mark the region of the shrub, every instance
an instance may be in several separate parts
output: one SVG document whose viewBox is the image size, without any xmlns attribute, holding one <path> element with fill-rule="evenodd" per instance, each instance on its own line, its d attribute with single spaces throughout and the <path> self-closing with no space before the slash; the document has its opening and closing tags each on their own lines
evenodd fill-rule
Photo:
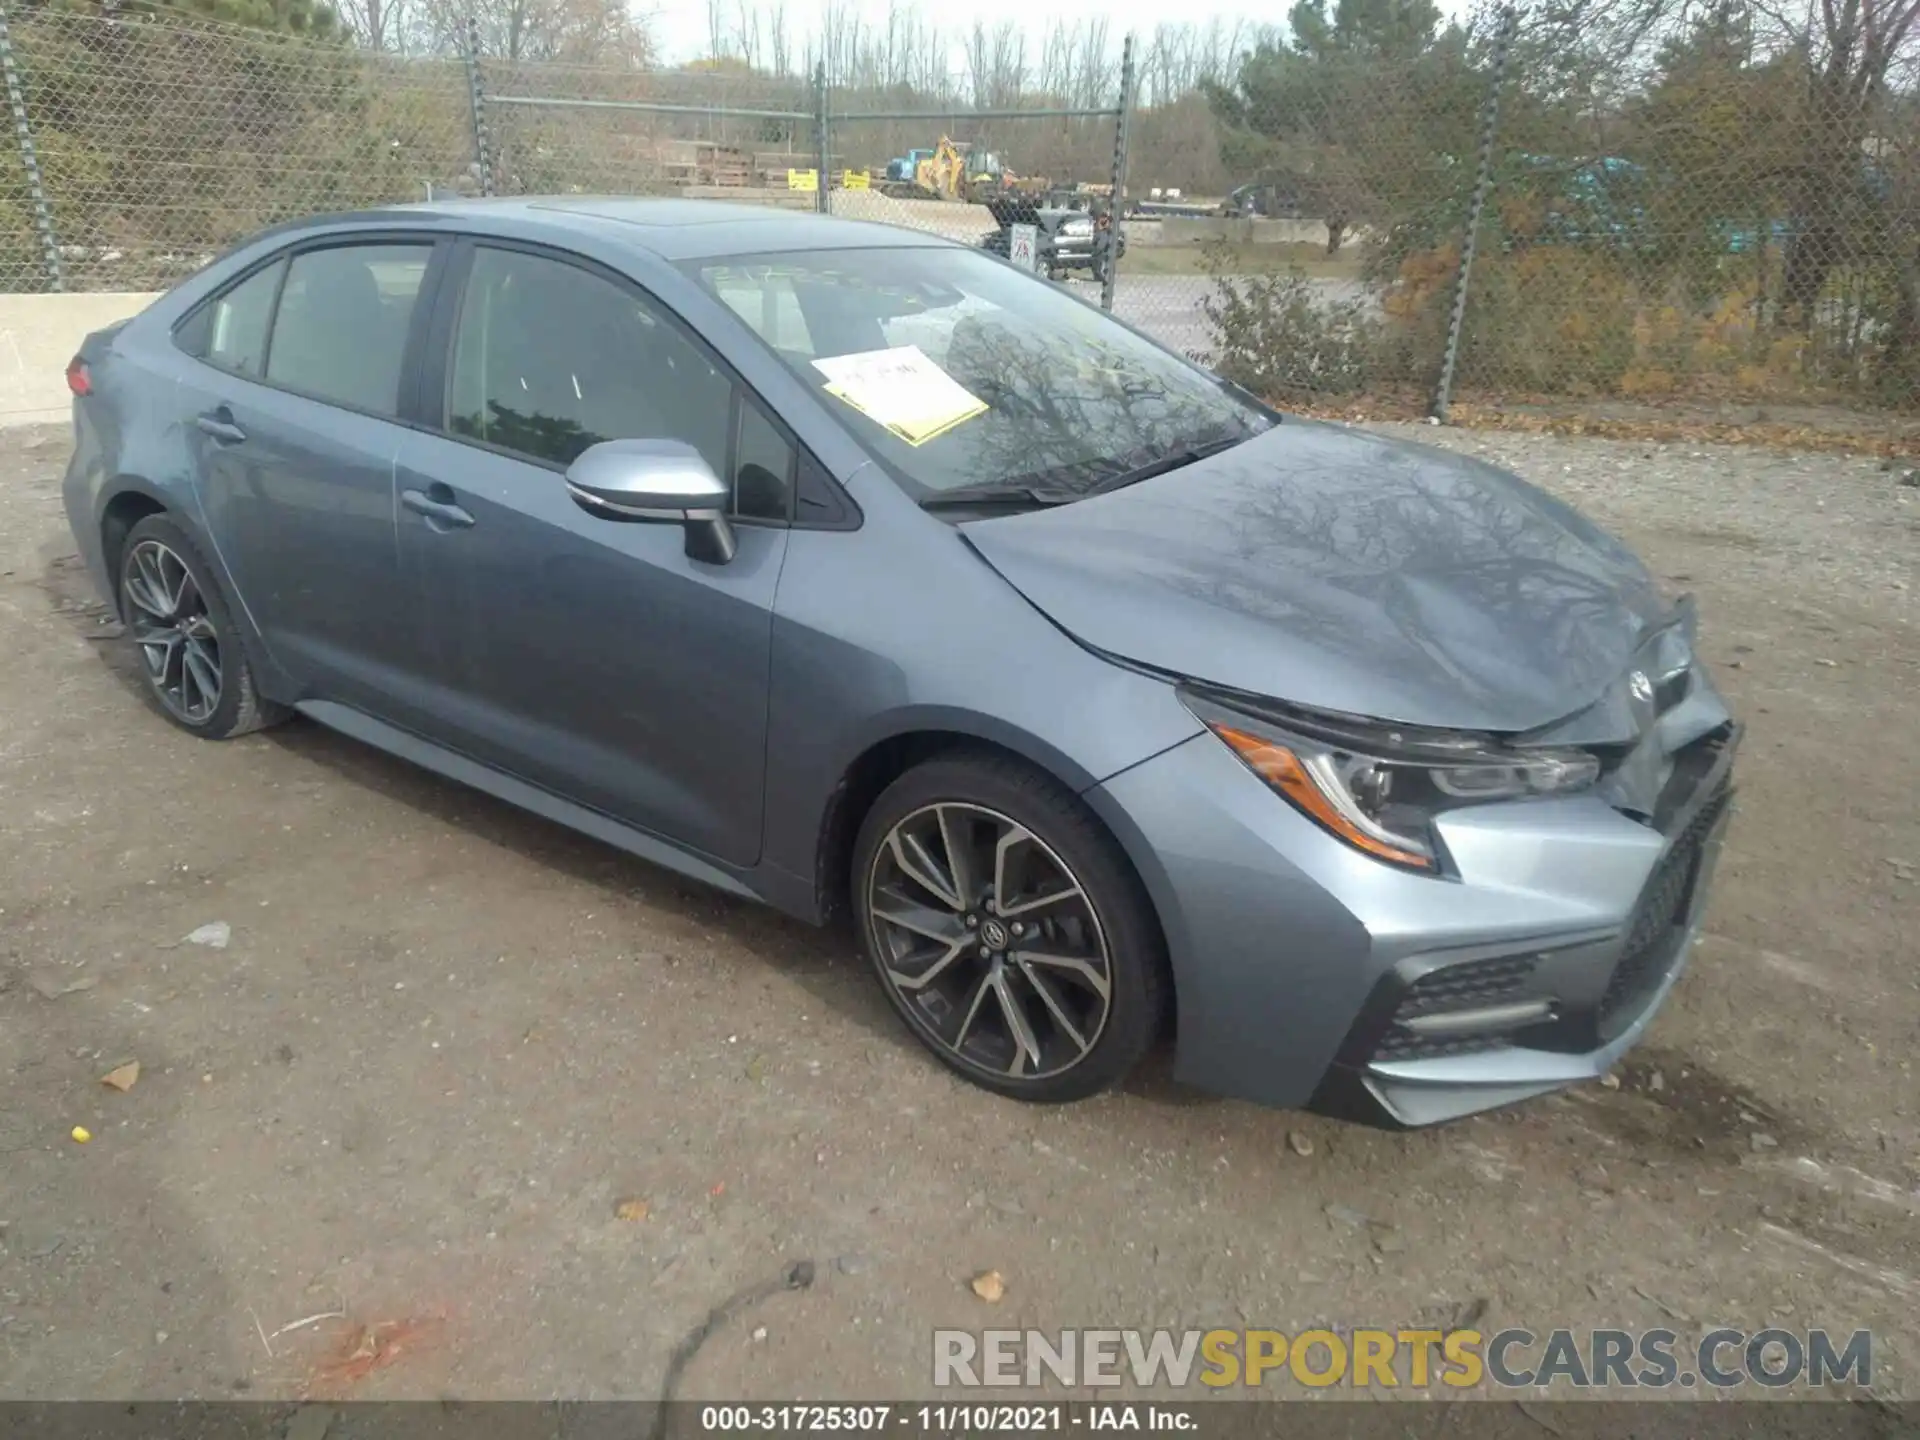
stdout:
<svg viewBox="0 0 1920 1440">
<path fill-rule="evenodd" d="M 1375 377 L 1374 355 L 1380 343 L 1380 328 L 1366 299 L 1329 297 L 1324 286 L 1296 268 L 1280 273 L 1248 276 L 1225 273 L 1232 262 L 1224 245 L 1206 257 L 1214 288 L 1201 305 L 1217 339 L 1210 363 L 1219 374 L 1252 392 L 1275 399 L 1354 394 L 1366 390 Z"/>
</svg>

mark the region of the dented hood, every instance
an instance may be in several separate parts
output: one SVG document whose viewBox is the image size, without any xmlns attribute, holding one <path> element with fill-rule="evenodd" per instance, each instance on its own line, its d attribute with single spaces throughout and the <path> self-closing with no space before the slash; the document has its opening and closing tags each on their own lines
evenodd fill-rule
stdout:
<svg viewBox="0 0 1920 1440">
<path fill-rule="evenodd" d="M 1618 682 L 1642 642 L 1674 614 L 1637 558 L 1577 512 L 1507 472 L 1458 455 L 1335 426 L 1289 421 L 1226 452 L 1127 488 L 1064 506 L 972 522 L 961 529 L 982 558 L 1059 626 L 1089 646 L 1158 670 L 1324 710 L 1421 725 L 1502 732 L 1534 730 L 1589 706 Z"/>
</svg>

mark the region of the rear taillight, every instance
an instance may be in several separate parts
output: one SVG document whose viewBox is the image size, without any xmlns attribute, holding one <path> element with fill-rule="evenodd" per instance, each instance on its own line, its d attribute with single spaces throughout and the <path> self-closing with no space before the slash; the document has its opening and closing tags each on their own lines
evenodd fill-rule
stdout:
<svg viewBox="0 0 1920 1440">
<path fill-rule="evenodd" d="M 93 390 L 89 367 L 81 357 L 76 356 L 70 362 L 66 370 L 66 378 L 70 391 L 76 396 L 89 396 Z"/>
</svg>

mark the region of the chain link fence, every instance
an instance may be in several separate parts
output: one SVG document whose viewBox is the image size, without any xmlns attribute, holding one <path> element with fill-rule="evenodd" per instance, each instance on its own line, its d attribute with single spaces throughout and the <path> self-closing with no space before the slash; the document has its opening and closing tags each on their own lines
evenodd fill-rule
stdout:
<svg viewBox="0 0 1920 1440">
<path fill-rule="evenodd" d="M 1014 223 L 1033 223 L 1043 207 L 1077 208 L 1090 232 L 1107 211 L 1118 154 L 1124 64 L 1107 103 L 1072 107 L 1038 103 L 985 110 L 952 98 L 945 105 L 876 86 L 822 86 L 822 79 L 719 72 L 666 73 L 481 59 L 480 70 L 493 184 L 501 194 L 610 193 L 744 200 L 923 230 L 960 243 L 991 246 Z M 1098 246 L 1089 238 L 1056 273 L 1061 280 L 1089 282 L 1096 297 L 1108 267 L 1092 263 Z"/>
<path fill-rule="evenodd" d="M 1808 3 L 1799 30 L 1729 0 L 1681 19 L 1630 25 L 1633 3 L 1588 13 L 1578 4 L 1490 12 L 1468 27 L 1409 24 L 1382 35 L 1344 33 L 1348 12 L 1240 47 L 1209 70 L 1140 85 L 1132 42 L 1063 95 L 1005 80 L 916 88 L 858 81 L 814 66 L 565 64 L 482 55 L 475 27 L 437 56 L 407 57 L 160 11 L 0 2 L 0 45 L 13 138 L 0 148 L 0 291 L 164 288 L 252 230 L 303 214 L 449 194 L 628 193 L 740 199 L 900 224 L 1023 257 L 1015 224 L 1039 231 L 1034 264 L 1164 341 L 1281 402 L 1445 410 L 1446 401 L 1824 400 L 1858 409 L 1914 407 L 1920 389 L 1920 29 L 1909 6 L 1858 0 L 1856 34 L 1823 28 L 1840 10 Z"/>
<path fill-rule="evenodd" d="M 1651 7 L 1539 5 L 1503 12 L 1471 30 L 1397 37 L 1398 45 L 1342 46 L 1332 30 L 1259 45 L 1210 96 L 1221 154 L 1244 180 L 1221 208 L 1243 218 L 1159 229 L 1205 229 L 1205 279 L 1163 280 L 1165 300 L 1142 300 L 1153 329 L 1197 308 L 1194 349 L 1259 390 L 1292 398 L 1424 396 L 1443 414 L 1449 388 L 1465 399 L 1837 401 L 1854 406 L 1914 407 L 1920 394 L 1920 31 L 1914 7 L 1866 1 L 1849 6 L 1699 6 L 1662 25 Z M 1135 255 L 1174 273 L 1189 259 L 1136 244 Z M 1139 176 L 1155 186 L 1177 183 L 1177 167 Z"/>
<path fill-rule="evenodd" d="M 139 291 L 165 288 L 253 230 L 299 215 L 421 197 L 433 190 L 470 184 L 473 157 L 464 74 L 459 62 L 405 60 L 263 31 L 214 24 L 173 13 L 105 13 L 36 8 L 8 15 L 17 82 L 43 182 L 44 216 L 57 242 L 58 274 L 51 272 L 36 236 L 36 199 L 15 145 L 0 163 L 0 291 L 51 288 Z"/>
<path fill-rule="evenodd" d="M 815 88 L 803 79 L 705 73 L 694 74 L 479 58 L 478 62 L 497 193 L 518 195 L 557 194 L 691 195 L 697 198 L 748 198 L 801 209 L 814 209 L 813 195 L 791 189 L 789 174 L 818 168 Z"/>
<path fill-rule="evenodd" d="M 1119 114 L 1117 94 L 1109 106 L 1081 108 L 1029 106 L 979 112 L 957 106 L 906 111 L 861 108 L 829 117 L 834 152 L 847 160 L 829 202 L 835 215 L 922 230 L 1010 256 L 1013 225 L 1035 226 L 1032 266 L 1098 301 L 1103 273 L 1095 228 L 1107 215 Z M 1043 228 L 1043 213 L 1056 230 L 1072 224 L 1070 236 Z"/>
<path fill-rule="evenodd" d="M 1127 37 L 1110 92 L 1080 105 L 1048 104 L 1048 96 L 1004 107 L 887 108 L 885 95 L 857 96 L 827 118 L 832 143 L 858 155 L 860 168 L 844 174 L 831 202 L 834 214 L 931 231 L 958 242 L 983 247 L 1064 284 L 1074 285 L 1111 310 L 1124 241 L 1124 224 L 1113 197 L 1124 192 L 1127 120 L 1133 91 L 1133 39 Z"/>
</svg>

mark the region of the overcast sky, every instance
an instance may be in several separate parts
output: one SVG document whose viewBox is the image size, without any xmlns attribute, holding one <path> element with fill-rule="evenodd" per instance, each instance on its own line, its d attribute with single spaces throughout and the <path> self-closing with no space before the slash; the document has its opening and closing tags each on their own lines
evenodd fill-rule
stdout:
<svg viewBox="0 0 1920 1440">
<path fill-rule="evenodd" d="M 1069 0 L 1052 7 L 1038 6 L 1031 0 L 970 0 L 958 6 L 924 0 L 916 7 L 921 15 L 956 38 L 978 21 L 992 28 L 1006 19 L 1027 24 L 1036 36 L 1054 13 L 1066 19 L 1105 14 L 1116 40 L 1130 28 L 1145 36 L 1159 22 L 1171 20 L 1203 25 L 1217 16 L 1225 21 L 1244 20 L 1250 25 L 1282 23 L 1289 0 L 1276 5 L 1258 6 L 1224 0 L 1187 0 L 1175 8 L 1162 0 Z M 667 0 L 656 6 L 645 0 L 635 0 L 636 12 L 647 15 L 649 28 L 665 59 L 674 64 L 704 55 L 708 47 L 708 10 L 705 0 Z M 787 0 L 788 24 L 797 35 L 806 32 L 822 7 L 807 0 Z M 870 22 L 884 22 L 889 0 L 860 0 L 858 6 Z M 735 0 L 726 0 L 730 13 Z"/>
</svg>

